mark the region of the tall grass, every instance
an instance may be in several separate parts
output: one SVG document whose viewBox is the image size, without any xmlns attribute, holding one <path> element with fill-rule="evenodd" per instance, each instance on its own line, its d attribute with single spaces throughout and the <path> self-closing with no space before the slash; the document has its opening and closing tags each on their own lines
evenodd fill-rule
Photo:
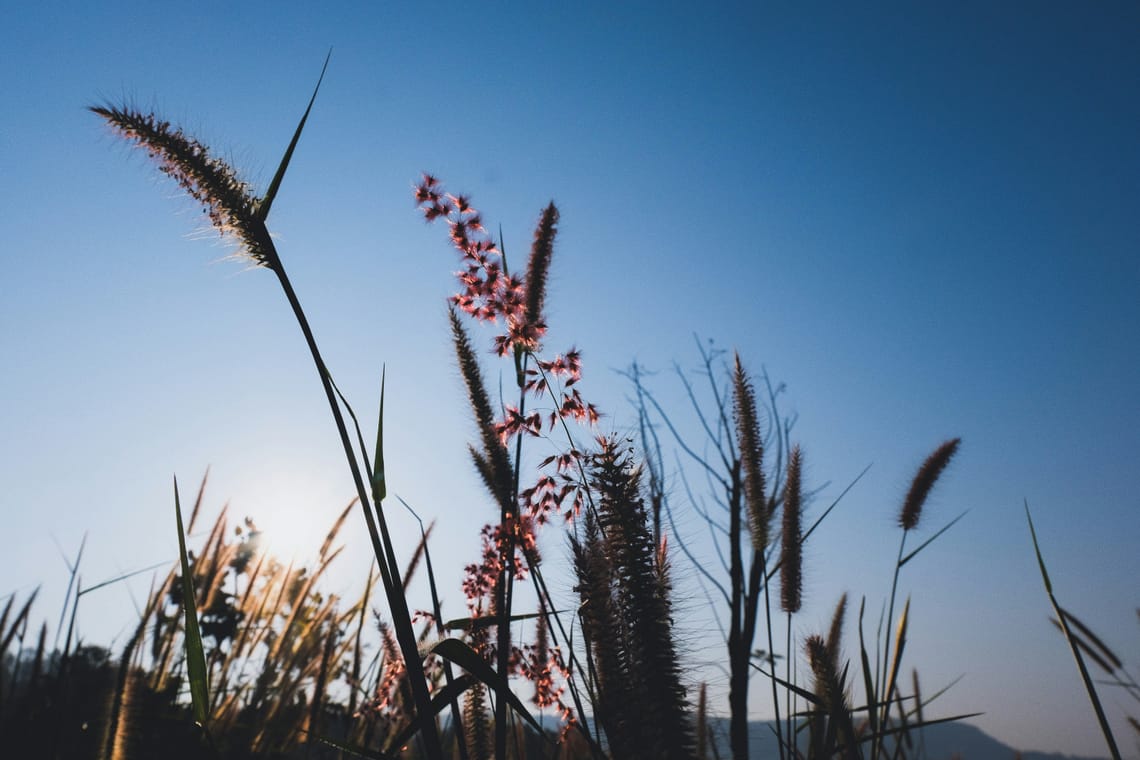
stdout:
<svg viewBox="0 0 1140 760">
<path fill-rule="evenodd" d="M 662 511 L 672 526 L 675 509 L 663 485 L 665 437 L 712 488 L 707 494 L 695 494 L 684 467 L 678 468 L 684 501 L 717 540 L 723 568 L 699 560 L 681 535 L 675 539 L 703 583 L 717 593 L 709 595 L 709 604 L 728 607 L 728 627 L 724 633 L 729 684 L 729 745 L 735 760 L 749 759 L 749 682 L 758 673 L 770 686 L 776 746 L 781 757 L 890 757 L 901 756 L 899 737 L 925 724 L 915 716 L 916 698 L 900 693 L 899 683 L 909 618 L 909 599 L 892 635 L 868 649 L 862 636 L 862 607 L 860 615 L 860 657 L 864 702 L 853 705 L 846 696 L 854 684 L 840 650 L 847 596 L 841 598 L 828 636 L 807 637 L 801 645 L 793 641 L 793 617 L 800 611 L 806 541 L 838 504 L 854 481 L 804 529 L 805 508 L 813 493 L 803 482 L 803 449 L 791 440 L 795 420 L 782 414 L 779 403 L 782 386 L 774 387 L 765 375 L 759 385 L 747 372 L 739 355 L 723 363 L 723 353 L 699 344 L 700 360 L 697 377 L 706 387 L 705 399 L 687 373 L 676 371 L 705 440 L 687 440 L 674 412 L 664 408 L 647 384 L 645 369 L 635 366 L 624 374 L 632 383 L 642 445 Z M 919 469 L 897 515 L 902 534 L 885 616 L 893 624 L 900 570 L 963 516 L 955 517 L 915 549 L 906 553 L 906 537 L 917 527 L 926 499 L 961 443 L 956 438 L 939 445 Z M 814 681 L 809 689 L 799 684 L 793 666 L 802 653 Z M 776 651 L 774 603 L 784 615 L 783 653 Z M 783 678 L 777 676 L 777 658 L 785 658 Z M 807 701 L 807 712 L 796 710 L 799 699 Z M 802 733 L 808 737 L 806 748 L 799 742 Z M 779 589 L 772 585 L 779 574 Z"/>
<path fill-rule="evenodd" d="M 363 472 L 370 460 L 361 440 L 360 452 L 355 449 L 331 375 L 323 359 L 306 316 L 266 226 L 270 209 L 319 90 L 320 80 L 264 197 L 255 196 L 250 185 L 239 179 L 236 172 L 201 143 L 159 117 L 123 106 L 95 106 L 90 109 L 104 119 L 116 132 L 148 153 L 162 172 L 176 181 L 192 198 L 202 204 L 215 229 L 236 241 L 238 252 L 256 266 L 267 268 L 275 274 L 309 349 L 341 441 L 383 583 L 398 640 L 406 663 L 420 662 L 407 599 L 398 582 L 398 565 L 382 506 L 384 473 L 372 473 L 366 481 Z M 409 668 L 410 685 L 420 715 L 431 714 L 429 690 L 420 666 Z M 433 722 L 424 720 L 423 735 L 429 758 L 440 760 L 443 754 Z"/>
<path fill-rule="evenodd" d="M 749 685 L 759 675 L 770 687 L 776 745 L 781 758 L 903 758 L 923 743 L 906 744 L 913 731 L 948 718 L 930 718 L 912 669 L 912 695 L 901 685 L 911 609 L 909 597 L 894 620 L 901 570 L 962 515 L 907 553 L 926 501 L 960 445 L 955 437 L 938 446 L 918 471 L 898 513 L 901 538 L 883 616 L 888 633 L 869 647 L 863 629 L 866 596 L 859 605 L 857 659 L 843 656 L 847 595 L 840 598 L 828 632 L 794 638 L 794 621 L 801 611 L 808 542 L 847 491 L 811 519 L 814 491 L 805 483 L 804 450 L 792 440 L 794 422 L 778 405 L 782 388 L 748 372 L 743 359 L 700 346 L 700 391 L 688 374 L 677 372 L 704 441 L 692 441 L 653 394 L 640 367 L 630 369 L 640 436 L 636 448 L 592 431 L 601 414 L 581 393 L 582 352 L 547 352 L 545 307 L 561 215 L 553 201 L 540 206 L 526 264 L 515 271 L 469 196 L 448 193 L 438 177 L 423 175 L 414 197 L 425 220 L 443 225 L 461 266 L 447 319 L 472 418 L 471 467 L 484 487 L 487 512 L 480 553 L 461 578 L 464 612 L 444 611 L 431 559 L 430 526 L 401 565 L 388 526 L 383 426 L 383 378 L 375 447 L 369 452 L 359 420 L 334 381 L 266 223 L 321 86 L 319 80 L 271 181 L 261 195 L 205 145 L 155 114 L 112 103 L 91 108 L 115 133 L 135 145 L 202 207 L 214 228 L 233 242 L 240 257 L 274 274 L 306 343 L 343 450 L 355 495 L 330 529 L 312 566 L 284 565 L 262 550 L 254 522 L 232 526 L 224 509 L 206 530 L 198 530 L 205 480 L 185 522 L 180 493 L 174 490 L 180 561 L 155 582 L 132 635 L 113 653 L 72 644 L 71 624 L 60 656 L 46 646 L 47 628 L 29 629 L 32 600 L 9 597 L 0 618 L 0 742 L 20 724 L 50 728 L 54 720 L 87 721 L 92 733 L 57 731 L 49 747 L 22 744 L 25 754 L 53 757 L 245 757 L 604 758 L 689 758 L 717 756 L 706 686 L 691 700 L 673 614 L 673 576 L 681 562 L 710 588 L 710 603 L 727 611 L 723 665 L 728 674 L 729 747 L 735 760 L 749 758 Z M 375 563 L 358 595 L 346 600 L 320 591 L 321 580 L 339 553 L 338 537 L 353 509 L 363 516 Z M 553 527 L 563 529 L 575 582 L 576 608 L 564 609 L 548 581 L 539 538 Z M 681 508 L 689 509 L 719 538 L 724 568 L 700 562 L 672 522 Z M 1083 651 L 1127 687 L 1119 662 L 1075 617 L 1055 608 L 1080 664 Z M 664 439 L 711 485 L 708 501 L 698 497 L 683 467 L 674 482 L 666 472 Z M 428 575 L 431 602 L 412 605 L 407 582 L 421 562 Z M 558 731 L 544 731 L 520 696 L 524 682 L 533 706 L 557 715 Z M 72 624 L 83 591 L 76 557 Z M 485 380 L 498 374 L 510 388 L 492 396 Z M 386 615 L 371 609 L 376 584 L 384 591 Z M 477 348 L 489 328 L 489 352 Z"/>
<path fill-rule="evenodd" d="M 1118 677 L 1123 665 L 1117 656 L 1109 649 L 1082 623 L 1074 616 L 1064 610 L 1056 598 L 1037 537 L 1027 502 L 1025 510 L 1033 546 L 1044 586 L 1055 614 L 1052 621 L 1059 629 L 1068 643 L 1106 744 L 1114 760 L 1119 760 L 1121 755 L 1101 702 L 1099 695 L 1085 661 L 1086 657 L 1092 659 L 1112 676 L 1116 677 L 1130 695 L 1140 701 L 1140 688 L 1136 688 L 1136 682 L 1127 683 Z M 1140 733 L 1140 726 L 1133 717 L 1131 724 Z"/>
</svg>

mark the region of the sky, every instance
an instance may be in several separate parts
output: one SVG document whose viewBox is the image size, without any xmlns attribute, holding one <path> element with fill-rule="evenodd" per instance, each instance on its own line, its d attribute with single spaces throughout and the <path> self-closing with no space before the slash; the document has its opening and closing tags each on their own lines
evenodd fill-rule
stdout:
<svg viewBox="0 0 1140 760">
<path fill-rule="evenodd" d="M 191 492 L 209 467 L 206 511 L 253 516 L 279 553 L 311 554 L 354 490 L 314 370 L 274 277 L 234 262 L 190 201 L 84 109 L 91 104 L 128 102 L 186 127 L 264 189 L 303 111 L 329 48 L 332 62 L 269 222 L 335 378 L 365 420 L 374 417 L 385 367 L 388 487 L 437 524 L 432 548 L 451 608 L 461 613 L 459 580 L 493 511 L 465 457 L 473 431 L 447 337 L 446 305 L 457 261 L 441 227 L 425 225 L 412 203 L 412 185 L 424 170 L 471 197 L 516 260 L 527 248 L 539 211 L 553 198 L 562 218 L 547 300 L 548 350 L 582 349 L 582 392 L 606 413 L 600 431 L 629 435 L 635 423 L 621 371 L 637 360 L 689 439 L 700 436 L 672 369 L 699 370 L 698 343 L 739 353 L 748 369 L 786 384 L 782 408 L 795 417 L 816 515 L 868 464 L 871 469 L 807 543 L 805 608 L 792 625 L 797 637 L 824 630 L 844 590 L 877 613 L 889 592 L 900 504 L 916 468 L 942 440 L 960 435 L 963 447 L 928 502 L 918 534 L 924 539 L 966 509 L 969 514 L 905 569 L 899 591 L 912 596 L 908 658 L 929 694 L 963 675 L 931 711 L 985 713 L 969 721 L 1017 748 L 1106 755 L 1071 656 L 1051 625 L 1022 506 L 1029 502 L 1058 597 L 1137 670 L 1140 510 L 1133 477 L 1140 453 L 1140 224 L 1140 11 L 1131 3 L 732 4 L 543 3 L 398 4 L 49 2 L 5 5 L 0 30 L 6 101 L 0 112 L 0 332 L 0 601 L 42 587 L 36 613 L 55 625 L 74 552 L 87 535 L 81 571 L 85 585 L 176 558 L 171 475 Z M 693 679 L 724 685 L 713 625 L 692 572 L 677 554 L 678 628 Z M 147 573 L 84 597 L 79 628 L 89 642 L 123 641 L 151 580 Z M 368 572 L 367 539 L 354 531 L 332 580 L 350 592 Z M 670 465 L 679 535 L 700 557 L 713 558 Z M 1133 748 L 1123 695 L 1102 689 L 1121 747 Z M 542 543 L 548 565 L 565 566 L 566 540 L 551 530 Z M 415 521 L 396 516 L 397 542 L 411 551 Z M 771 715 L 758 681 L 753 718 Z M 488 377 L 503 370 L 486 355 Z"/>
</svg>

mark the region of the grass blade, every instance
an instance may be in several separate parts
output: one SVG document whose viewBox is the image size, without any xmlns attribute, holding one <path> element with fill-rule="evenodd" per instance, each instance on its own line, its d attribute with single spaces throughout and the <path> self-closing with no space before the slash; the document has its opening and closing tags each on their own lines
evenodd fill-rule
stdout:
<svg viewBox="0 0 1140 760">
<path fill-rule="evenodd" d="M 207 671 L 201 634 L 196 610 L 194 586 L 186 546 L 177 481 L 176 476 L 174 481 L 176 517 L 182 575 L 182 592 L 185 615 L 185 642 L 188 674 L 194 719 L 199 725 L 204 727 L 207 719 L 208 699 Z"/>
<path fill-rule="evenodd" d="M 968 513 L 970 510 L 965 510 L 915 549 L 910 552 L 898 562 L 900 568 L 927 546 L 948 530 Z"/>
<path fill-rule="evenodd" d="M 866 597 L 862 597 L 858 620 L 858 628 L 861 660 L 867 704 L 874 705 L 879 697 L 875 692 L 874 680 L 864 637 L 863 623 Z M 871 736 L 878 736 L 877 707 L 872 707 L 868 712 Z M 872 758 L 876 753 L 872 751 Z"/>
<path fill-rule="evenodd" d="M 442 625 L 443 629 L 450 631 L 460 630 L 465 631 L 491 627 L 500 624 L 500 618 L 485 615 L 480 617 L 455 618 L 447 621 Z M 516 614 L 509 617 L 509 622 L 517 622 L 541 617 L 544 613 L 538 612 L 536 613 Z M 564 614 L 568 610 L 559 610 L 551 614 Z"/>
<path fill-rule="evenodd" d="M 263 198 L 255 210 L 255 214 L 262 222 L 266 220 L 284 175 L 316 98 L 331 55 L 331 48 L 325 60 L 319 79 L 309 103 L 277 170 Z"/>
<path fill-rule="evenodd" d="M 509 705 L 533 727 L 541 734 L 542 728 L 514 693 L 502 683 L 506 678 L 498 673 L 466 643 L 454 638 L 448 638 L 432 646 L 430 651 L 458 665 L 497 693 L 503 694 Z"/>
<path fill-rule="evenodd" d="M 895 649 L 891 663 L 888 677 L 884 694 L 879 695 L 881 699 L 886 705 L 882 723 L 886 724 L 896 685 L 905 645 L 908 627 L 910 598 L 908 596 L 898 622 L 895 639 Z"/>
<path fill-rule="evenodd" d="M 383 425 L 386 369 L 382 369 L 382 373 L 378 422 L 377 439 L 374 454 L 375 459 L 372 472 L 370 476 L 374 502 L 378 504 L 383 501 L 386 496 L 386 487 L 383 448 Z"/>
<path fill-rule="evenodd" d="M 1107 720 L 1094 685 L 1089 674 L 1075 637 L 1069 626 L 1067 618 L 1054 595 L 1052 586 L 1036 535 L 1027 501 L 1025 501 L 1025 509 L 1033 545 L 1047 594 L 1061 624 L 1062 632 L 1077 663 L 1080 674 L 1093 707 L 1103 735 L 1114 760 L 1119 760 L 1121 756 L 1116 744 L 1115 739 Z"/>
<path fill-rule="evenodd" d="M 431 714 L 425 717 L 431 718 L 450 705 L 469 688 L 477 682 L 476 677 L 469 675 L 464 675 L 447 684 L 434 694 L 431 703 Z M 424 716 L 416 715 L 390 742 L 390 748 L 395 751 L 407 743 L 420 729 L 420 723 Z"/>
</svg>

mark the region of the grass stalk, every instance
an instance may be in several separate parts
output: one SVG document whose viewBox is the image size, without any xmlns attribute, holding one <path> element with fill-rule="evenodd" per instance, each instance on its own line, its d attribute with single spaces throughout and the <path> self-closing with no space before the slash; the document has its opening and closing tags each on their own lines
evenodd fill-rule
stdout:
<svg viewBox="0 0 1140 760">
<path fill-rule="evenodd" d="M 1074 634 L 1070 627 L 1068 619 L 1055 596 L 1035 531 L 1027 500 L 1025 510 L 1031 538 L 1045 589 L 1077 665 L 1082 680 L 1096 716 L 1101 731 L 1113 760 L 1120 760 L 1121 756 L 1094 684 L 1086 666 Z"/>
</svg>

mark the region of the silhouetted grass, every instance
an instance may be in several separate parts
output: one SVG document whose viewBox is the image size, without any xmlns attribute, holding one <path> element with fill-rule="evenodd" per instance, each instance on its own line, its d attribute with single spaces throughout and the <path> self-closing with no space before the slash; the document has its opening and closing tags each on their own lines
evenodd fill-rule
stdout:
<svg viewBox="0 0 1140 760">
<path fill-rule="evenodd" d="M 706 758 L 717 751 L 708 723 L 711 702 L 704 684 L 691 700 L 672 612 L 672 575 L 681 559 L 716 591 L 728 613 L 723 666 L 729 675 L 730 747 L 735 760 L 748 759 L 748 683 L 758 674 L 770 683 L 780 757 L 901 759 L 921 756 L 920 727 L 952 718 L 930 718 L 912 669 L 912 694 L 901 693 L 911 602 L 893 619 L 900 570 L 959 518 L 907 553 L 907 537 L 919 525 L 925 501 L 960 446 L 956 437 L 938 446 L 917 472 L 896 519 L 902 530 L 885 617 L 888 634 L 869 648 L 862 629 L 866 598 L 860 603 L 856 670 L 841 649 L 848 597 L 840 598 L 827 634 L 793 639 L 793 617 L 800 613 L 807 542 L 838 502 L 838 498 L 804 529 L 813 492 L 804 482 L 803 453 L 777 403 L 781 388 L 749 375 L 739 354 L 722 367 L 719 353 L 701 348 L 702 370 L 712 402 L 704 406 L 687 375 L 679 374 L 706 441 L 688 441 L 633 367 L 641 451 L 608 437 L 579 438 L 600 416 L 580 392 L 581 352 L 547 353 L 545 306 L 561 213 L 553 202 L 541 207 L 524 273 L 513 273 L 468 196 L 449 194 L 436 176 L 424 175 L 414 193 L 426 220 L 443 224 L 462 264 L 448 317 L 457 361 L 474 422 L 471 464 L 485 487 L 489 518 L 480 536 L 482 551 L 463 576 L 464 614 L 446 619 L 431 560 L 430 526 L 401 566 L 386 523 L 382 385 L 375 449 L 368 452 L 358 418 L 333 381 L 266 222 L 315 100 L 316 88 L 268 188 L 261 195 L 206 146 L 155 114 L 112 103 L 91 108 L 119 135 L 140 148 L 203 209 L 214 228 L 234 242 L 239 255 L 276 275 L 308 347 L 342 445 L 356 495 L 334 523 L 310 568 L 285 565 L 263 551 L 252 520 L 232 530 L 225 509 L 206 532 L 197 532 L 205 479 L 185 525 L 175 486 L 179 561 L 154 585 L 132 635 L 116 653 L 71 644 L 80 583 L 62 651 L 47 646 L 47 626 L 28 636 L 32 600 L 9 597 L 0 617 L 0 749 L 49 758 L 313 757 L 542 758 Z M 703 510 L 682 470 L 678 475 L 691 507 L 721 541 L 724 569 L 699 562 L 670 524 L 673 512 L 659 429 L 703 475 L 721 512 Z M 359 593 L 347 601 L 319 590 L 352 509 L 362 513 L 375 561 Z M 551 525 L 567 527 L 578 606 L 560 610 L 546 580 L 538 536 Z M 1131 693 L 1120 660 L 1074 616 L 1055 607 L 1095 703 L 1082 652 Z M 469 323 L 495 326 L 492 353 L 516 386 L 493 400 L 484 382 L 484 358 L 470 337 Z M 533 705 L 558 715 L 559 731 L 545 732 L 518 695 L 520 678 L 530 683 Z M 407 580 L 422 563 L 429 575 L 430 602 L 411 604 Z M 515 610 L 518 584 L 532 584 L 537 608 Z M 555 452 L 530 468 L 529 446 L 552 444 Z M 370 608 L 377 578 L 388 607 L 384 614 Z M 533 619 L 534 641 L 524 644 L 514 624 Z M 776 616 L 787 625 L 783 654 L 775 652 Z M 811 684 L 800 684 L 798 664 L 811 673 Z M 410 609 L 429 609 L 424 620 L 414 622 Z M 767 649 L 754 648 L 762 631 Z"/>
</svg>

